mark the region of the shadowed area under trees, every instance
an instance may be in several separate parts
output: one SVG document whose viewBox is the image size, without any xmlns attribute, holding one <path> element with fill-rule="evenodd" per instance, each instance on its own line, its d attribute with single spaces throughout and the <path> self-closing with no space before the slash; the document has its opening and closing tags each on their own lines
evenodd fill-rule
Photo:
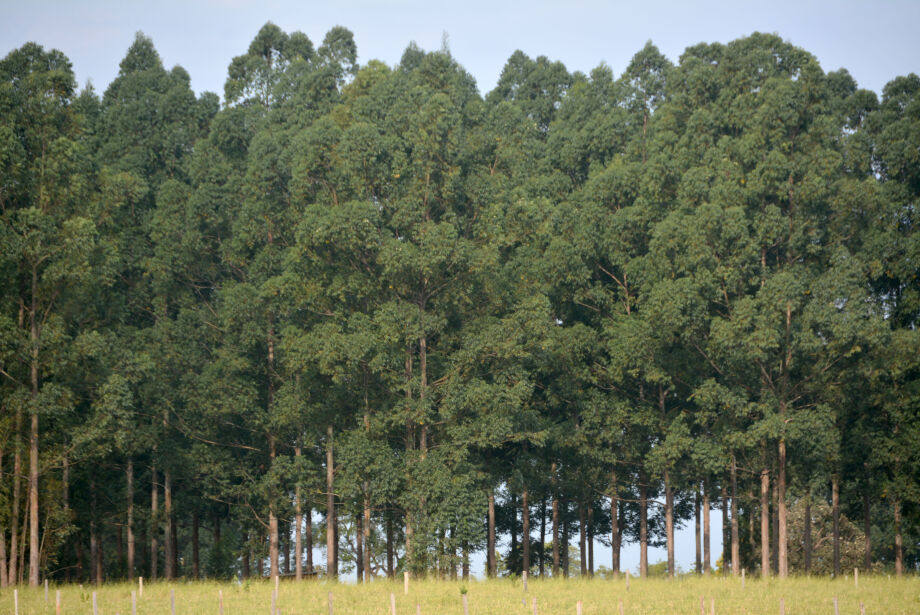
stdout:
<svg viewBox="0 0 920 615">
<path fill-rule="evenodd" d="M 78 88 L 65 54 L 29 43 L 0 60 L 0 585 L 61 581 L 335 575 L 468 577 L 474 553 L 486 551 L 486 575 L 617 575 L 622 544 L 640 543 L 640 575 L 650 574 L 647 546 L 667 546 L 668 560 L 650 573 L 675 575 L 674 532 L 685 523 L 698 526 L 697 571 L 763 574 L 838 574 L 853 567 L 901 574 L 920 565 L 920 235 L 920 77 L 912 73 L 889 82 L 880 96 L 860 88 L 844 69 L 826 74 L 812 54 L 767 33 L 688 48 L 675 64 L 648 42 L 620 76 L 603 64 L 587 75 L 517 50 L 486 96 L 446 47 L 429 53 L 410 43 L 398 65 L 359 64 L 352 32 L 338 25 L 319 44 L 268 22 L 229 67 L 224 93 L 195 96 L 184 68 L 165 68 L 151 40 L 139 32 L 105 93 Z M 725 553 L 710 552 L 709 519 L 722 514 Z M 593 558 L 597 543 L 612 546 L 612 562 Z"/>
</svg>

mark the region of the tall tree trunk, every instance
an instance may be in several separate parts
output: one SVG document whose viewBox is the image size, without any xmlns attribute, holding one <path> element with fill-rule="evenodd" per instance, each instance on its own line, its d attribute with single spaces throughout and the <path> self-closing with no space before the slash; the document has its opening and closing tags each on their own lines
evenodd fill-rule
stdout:
<svg viewBox="0 0 920 615">
<path fill-rule="evenodd" d="M 39 583 L 40 559 L 39 528 L 39 424 L 37 399 L 39 391 L 39 333 L 37 297 L 38 287 L 37 268 L 33 266 L 32 273 L 32 299 L 30 315 L 31 359 L 30 372 L 32 409 L 31 414 L 30 441 L 29 511 L 29 585 L 36 588 Z"/>
<path fill-rule="evenodd" d="M 489 578 L 495 578 L 497 570 L 495 556 L 495 504 L 494 493 L 490 490 L 488 494 L 487 548 L 487 573 Z"/>
<path fill-rule="evenodd" d="M 667 550 L 667 555 L 668 577 L 673 578 L 676 572 L 675 565 L 674 530 L 674 520 L 673 493 L 669 478 L 669 473 L 666 469 L 663 474 L 665 491 L 665 517 Z"/>
<path fill-rule="evenodd" d="M 769 469 L 764 467 L 761 471 L 760 512 L 761 522 L 761 572 L 763 578 L 768 578 L 770 574 L 770 533 L 769 514 L 770 510 L 769 503 Z"/>
<path fill-rule="evenodd" d="M 365 480 L 365 491 L 363 511 L 363 529 L 364 545 L 363 558 L 365 578 L 365 582 L 370 582 L 371 578 L 371 552 L 370 543 L 371 521 L 371 507 L 369 494 L 369 484 Z"/>
<path fill-rule="evenodd" d="M 514 568 L 513 561 L 518 550 L 516 519 L 516 504 L 517 504 L 515 495 L 513 493 L 509 495 L 509 512 L 510 510 L 509 523 L 510 546 L 509 553 L 509 572 L 516 572 L 512 569 Z"/>
<path fill-rule="evenodd" d="M 356 567 L 356 581 L 360 583 L 364 582 L 364 543 L 363 520 L 363 516 L 355 515 L 355 539 L 356 557 L 355 561 Z"/>
<path fill-rule="evenodd" d="M 618 539 L 619 531 L 619 522 L 618 513 L 619 505 L 617 476 L 615 470 L 611 472 L 610 503 L 611 529 L 611 557 L 612 555 L 611 568 L 614 578 L 618 577 L 620 564 L 620 547 Z"/>
<path fill-rule="evenodd" d="M 551 466 L 551 477 L 553 489 L 552 500 L 552 522 L 553 526 L 552 547 L 553 564 L 552 567 L 552 577 L 557 578 L 560 572 L 560 557 L 559 540 L 560 534 L 559 529 L 559 508 L 558 495 L 556 491 L 556 464 L 554 461 Z"/>
<path fill-rule="evenodd" d="M 295 577 L 298 582 L 303 579 L 303 547 L 302 538 L 303 515 L 300 483 L 295 484 L 295 551 L 294 555 L 295 559 Z M 295 449 L 295 456 L 299 459 L 302 454 L 302 448 L 298 445 Z"/>
<path fill-rule="evenodd" d="M 14 433 L 12 438 L 14 445 L 14 461 L 12 479 L 12 497 L 11 534 L 8 573 L 8 584 L 13 585 L 18 584 L 19 523 L 20 517 L 21 481 L 22 471 L 21 438 L 22 428 L 22 404 L 16 404 L 16 411 L 14 427 Z"/>
<path fill-rule="evenodd" d="M 866 571 L 871 570 L 871 527 L 870 500 L 868 486 L 866 485 L 863 490 L 864 534 L 864 567 Z"/>
<path fill-rule="evenodd" d="M 587 515 L 588 521 L 587 529 L 588 565 L 588 573 L 589 577 L 594 577 L 594 536 L 593 507 L 589 506 Z"/>
<path fill-rule="evenodd" d="M 194 580 L 200 580 L 200 569 L 199 550 L 200 546 L 199 541 L 199 526 L 200 520 L 197 508 L 193 513 L 192 526 L 192 576 Z"/>
<path fill-rule="evenodd" d="M 710 514 L 711 508 L 709 496 L 709 483 L 707 478 L 703 483 L 703 575 L 708 577 L 711 567 L 711 549 Z"/>
<path fill-rule="evenodd" d="M 531 538 L 530 515 L 527 489 L 525 488 L 522 493 L 522 570 L 529 573 L 530 567 L 530 542 Z"/>
<path fill-rule="evenodd" d="M 287 519 L 279 519 L 281 552 L 282 552 L 284 560 L 284 574 L 289 575 L 291 571 L 291 564 L 290 521 Z"/>
<path fill-rule="evenodd" d="M 119 568 L 125 564 L 124 554 L 123 539 L 123 530 L 122 525 L 116 524 L 116 550 L 117 560 Z M 120 573 L 121 572 L 117 573 L 120 579 Z"/>
<path fill-rule="evenodd" d="M 811 506 L 811 495 L 810 488 L 806 496 L 805 509 L 804 536 L 804 565 L 805 573 L 809 574 L 811 570 L 812 550 Z"/>
<path fill-rule="evenodd" d="M 737 468 L 736 459 L 733 453 L 731 460 L 731 486 L 732 490 L 731 497 L 731 556 L 732 554 L 731 566 L 732 576 L 740 576 L 740 552 L 739 525 L 737 499 Z"/>
<path fill-rule="evenodd" d="M 640 495 L 639 505 L 640 525 L 639 531 L 640 553 L 640 578 L 646 578 L 648 573 L 648 487 L 646 478 L 644 472 L 641 472 L 639 489 Z"/>
<path fill-rule="evenodd" d="M 832 518 L 833 527 L 832 532 L 833 554 L 833 570 L 835 578 L 840 575 L 840 543 L 839 520 L 839 480 L 838 476 L 835 472 L 832 476 Z"/>
<path fill-rule="evenodd" d="M 895 568 L 896 576 L 900 577 L 903 573 L 903 546 L 901 528 L 901 521 L 900 498 L 896 493 L 892 499 L 894 522 L 895 544 Z"/>
<path fill-rule="evenodd" d="M 545 576 L 545 559 L 546 551 L 545 547 L 546 535 L 546 524 L 547 514 L 546 498 L 541 496 L 540 519 L 540 543 L 539 566 L 539 575 L 541 578 Z"/>
<path fill-rule="evenodd" d="M 306 535 L 306 543 L 305 547 L 306 553 L 306 572 L 312 575 L 314 571 L 313 554 L 313 543 L 312 520 L 312 506 L 308 505 L 305 511 L 305 527 L 304 531 Z"/>
<path fill-rule="evenodd" d="M 584 579 L 587 575 L 587 565 L 586 518 L 586 514 L 583 501 L 580 500 L 577 502 L 579 518 L 579 544 L 580 566 L 580 576 Z"/>
<path fill-rule="evenodd" d="M 722 536 L 723 540 L 722 549 L 722 555 L 723 565 L 730 565 L 730 532 L 729 509 L 729 503 L 727 486 L 723 483 L 720 488 L 720 492 L 722 507 Z"/>
<path fill-rule="evenodd" d="M 174 580 L 176 576 L 174 550 L 172 536 L 174 519 L 173 518 L 171 475 L 170 470 L 164 470 L 164 513 L 166 524 L 166 529 L 164 538 L 165 556 L 165 576 L 167 580 Z"/>
<path fill-rule="evenodd" d="M 694 502 L 695 538 L 695 570 L 697 574 L 701 574 L 702 570 L 702 547 L 701 524 L 701 503 L 699 490 L 697 490 L 695 494 Z"/>
<path fill-rule="evenodd" d="M 386 556 L 387 576 L 390 580 L 395 578 L 394 556 L 393 539 L 393 525 L 392 512 L 388 510 L 385 514 L 386 520 Z"/>
<path fill-rule="evenodd" d="M 334 578 L 336 575 L 336 562 L 335 553 L 336 549 L 335 540 L 335 509 L 334 486 L 333 443 L 333 428 L 330 424 L 327 429 L 326 463 L 327 529 L 326 533 L 327 561 L 327 576 Z"/>
<path fill-rule="evenodd" d="M 127 577 L 129 581 L 133 581 L 135 572 L 135 547 L 134 524 L 134 482 L 133 459 L 129 459 L 127 463 L 126 472 L 126 509 L 127 557 Z"/>
<path fill-rule="evenodd" d="M 462 543 L 462 569 L 461 571 L 463 581 L 468 581 L 470 577 L 470 557 L 469 546 L 468 541 L 464 540 Z"/>
<path fill-rule="evenodd" d="M 172 565 L 173 575 L 173 580 L 180 575 L 178 557 L 178 549 L 177 532 L 178 524 L 175 518 L 175 514 L 173 514 L 171 521 L 169 539 L 171 543 L 171 550 L 173 561 Z"/>
<path fill-rule="evenodd" d="M 562 561 L 563 577 L 568 578 L 570 574 L 570 564 L 569 535 L 570 537 L 569 524 L 568 507 L 566 502 L 562 500 L 561 504 L 563 509 L 561 546 L 562 556 Z"/>
<path fill-rule="evenodd" d="M 786 483 L 786 446 L 785 437 L 781 436 L 779 440 L 778 477 L 777 483 L 778 491 L 778 572 L 779 578 L 786 578 L 788 575 L 787 534 Z M 785 416 L 785 412 L 781 411 L 781 416 Z"/>
<path fill-rule="evenodd" d="M 0 589 L 8 587 L 7 559 L 5 528 L 0 524 Z M 0 447 L 0 485 L 3 485 L 3 471 L 2 467 L 4 451 Z"/>
<path fill-rule="evenodd" d="M 245 538 L 243 552 L 241 556 L 241 575 L 244 581 L 245 580 L 249 579 L 251 575 L 250 549 L 249 542 L 250 537 L 248 532 L 246 532 L 244 538 Z"/>
<path fill-rule="evenodd" d="M 102 567 L 97 565 L 99 550 L 99 546 L 97 520 L 97 495 L 96 491 L 95 480 L 91 478 L 90 484 L 90 560 L 91 582 L 96 585 L 101 584 L 101 578 L 99 574 Z"/>
<path fill-rule="evenodd" d="M 150 581 L 157 581 L 158 553 L 158 502 L 157 477 L 156 464 L 154 463 L 151 470 L 151 512 L 150 535 Z"/>
<path fill-rule="evenodd" d="M 772 524 L 771 543 L 771 560 L 772 570 L 774 574 L 778 574 L 778 492 L 777 485 L 774 483 L 773 492 L 773 500 L 771 520 Z"/>
<path fill-rule="evenodd" d="M 275 499 L 270 493 L 269 508 L 269 552 L 270 578 L 273 579 L 279 576 L 280 571 L 279 566 L 280 546 L 279 531 L 279 520 L 275 508 Z M 269 435 L 269 440 L 270 468 L 274 463 L 277 455 L 275 435 Z M 269 363 L 271 366 L 272 358 L 272 345 L 269 349 L 270 356 Z"/>
</svg>

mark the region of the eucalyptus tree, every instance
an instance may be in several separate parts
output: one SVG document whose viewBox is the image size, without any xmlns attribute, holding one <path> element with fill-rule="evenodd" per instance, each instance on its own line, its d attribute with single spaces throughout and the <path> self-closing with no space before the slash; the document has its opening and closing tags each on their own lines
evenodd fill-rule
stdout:
<svg viewBox="0 0 920 615">
<path fill-rule="evenodd" d="M 712 367 L 725 404 L 742 409 L 754 441 L 773 440 L 777 445 L 778 571 L 786 577 L 787 443 L 831 431 L 832 415 L 821 388 L 831 385 L 837 369 L 870 346 L 876 334 L 878 318 L 865 304 L 858 261 L 828 228 L 829 204 L 837 198 L 843 163 L 835 142 L 837 121 L 827 89 L 827 80 L 812 56 L 772 36 L 756 34 L 727 45 L 689 49 L 680 66 L 688 68 L 687 80 L 695 79 L 696 55 L 716 64 L 699 78 L 712 79 L 707 101 L 677 114 L 689 146 L 700 147 L 708 141 L 713 145 L 685 175 L 679 190 L 689 205 L 675 212 L 675 227 L 702 229 L 701 242 L 688 233 L 687 248 L 673 250 L 674 278 L 688 278 L 698 298 L 708 302 L 705 345 L 696 344 L 696 352 Z M 678 255 L 690 250 L 691 260 Z M 673 239 L 662 247 L 672 250 Z"/>
<path fill-rule="evenodd" d="M 96 239 L 96 227 L 87 210 L 91 186 L 79 135 L 84 126 L 73 106 L 76 89 L 71 64 L 59 50 L 48 51 L 31 42 L 7 55 L 0 63 L 0 109 L 2 113 L 2 182 L 0 206 L 4 266 L 10 287 L 16 289 L 16 297 L 7 294 L 3 328 L 4 348 L 3 373 L 17 391 L 16 426 L 20 425 L 23 412 L 30 416 L 29 435 L 28 511 L 29 527 L 29 585 L 37 586 L 40 576 L 40 524 L 39 509 L 40 447 L 40 417 L 66 411 L 68 392 L 57 385 L 53 376 L 67 341 L 67 324 L 60 319 L 57 309 L 70 287 L 91 279 L 91 258 Z M 17 570 L 15 531 L 11 536 L 9 578 L 15 582 Z"/>
</svg>

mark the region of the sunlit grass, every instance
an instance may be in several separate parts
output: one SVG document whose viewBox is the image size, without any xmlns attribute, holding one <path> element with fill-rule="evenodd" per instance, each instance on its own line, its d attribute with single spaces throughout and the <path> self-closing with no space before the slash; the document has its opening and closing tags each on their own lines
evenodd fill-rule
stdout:
<svg viewBox="0 0 920 615">
<path fill-rule="evenodd" d="M 583 614 L 618 614 L 621 600 L 624 614 L 699 614 L 702 597 L 705 615 L 709 615 L 712 602 L 717 614 L 778 614 L 782 598 L 786 615 L 834 614 L 833 599 L 837 596 L 840 615 L 859 614 L 861 602 L 869 614 L 920 614 L 920 579 L 913 577 L 897 578 L 860 576 L 857 588 L 851 575 L 848 579 L 800 578 L 762 581 L 748 578 L 743 588 L 740 579 L 716 577 L 705 579 L 690 576 L 675 580 L 632 578 L 627 592 L 625 580 L 530 580 L 527 593 L 519 579 L 461 582 L 413 580 L 405 596 L 402 582 L 376 581 L 366 586 L 318 581 L 280 583 L 277 608 L 281 615 L 328 615 L 328 592 L 333 594 L 333 610 L 336 615 L 390 614 L 390 593 L 394 593 L 398 614 L 414 615 L 418 604 L 423 615 L 462 614 L 462 589 L 466 589 L 470 615 L 514 614 L 531 615 L 535 598 L 539 614 L 576 614 L 576 602 L 583 601 Z M 171 615 L 170 592 L 175 592 L 175 615 L 219 614 L 219 594 L 223 595 L 223 615 L 271 615 L 273 582 L 252 581 L 241 584 L 207 582 L 145 583 L 143 596 L 137 596 L 137 615 Z M 62 614 L 91 615 L 93 611 L 92 594 L 97 593 L 98 615 L 131 615 L 132 593 L 139 591 L 136 584 L 119 583 L 99 587 L 71 585 L 50 586 L 46 604 L 44 589 L 18 588 L 20 615 L 54 615 L 56 592 L 60 590 Z M 0 613 L 14 613 L 13 589 L 0 591 Z"/>
</svg>

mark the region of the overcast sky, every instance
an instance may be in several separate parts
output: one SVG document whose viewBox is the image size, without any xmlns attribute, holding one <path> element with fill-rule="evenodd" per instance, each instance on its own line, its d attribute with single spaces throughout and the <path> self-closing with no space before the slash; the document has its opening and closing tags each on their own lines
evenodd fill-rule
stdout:
<svg viewBox="0 0 920 615">
<path fill-rule="evenodd" d="M 90 79 L 100 94 L 117 74 L 119 64 L 138 29 L 152 38 L 167 68 L 180 64 L 190 73 L 194 90 L 222 93 L 228 64 L 234 56 L 244 53 L 258 29 L 269 19 L 286 31 L 301 30 L 318 46 L 328 28 L 341 24 L 354 32 L 361 64 L 376 58 L 394 66 L 411 40 L 427 51 L 440 48 L 445 33 L 454 56 L 476 79 L 482 94 L 493 88 L 508 57 L 518 48 L 533 57 L 541 55 L 563 62 L 570 71 L 588 72 L 603 60 L 619 75 L 646 41 L 651 40 L 675 63 L 685 47 L 701 42 L 727 42 L 755 31 L 773 32 L 814 54 L 826 71 L 846 67 L 861 86 L 879 92 L 892 77 L 920 71 L 920 0 L 775 0 L 771 2 L 656 0 L 622 2 L 570 0 L 517 2 L 412 0 L 319 2 L 307 0 L 163 0 L 140 2 L 133 0 L 0 0 L 0 51 L 2 56 L 30 40 L 63 51 L 71 60 L 81 87 Z"/>
<path fill-rule="evenodd" d="M 288 32 L 301 29 L 318 47 L 329 28 L 341 24 L 354 32 L 361 64 L 376 58 L 394 66 L 411 40 L 427 51 L 440 48 L 445 34 L 454 57 L 474 76 L 483 94 L 493 88 L 508 57 L 518 48 L 533 57 L 544 55 L 563 62 L 569 70 L 586 72 L 605 61 L 618 77 L 633 55 L 650 39 L 675 63 L 686 47 L 701 42 L 727 42 L 755 31 L 773 32 L 814 54 L 826 72 L 846 67 L 861 86 L 879 92 L 894 77 L 920 71 L 920 0 L 780 0 L 754 2 L 715 0 L 695 2 L 677 0 L 589 1 L 584 0 L 512 2 L 473 0 L 442 2 L 435 0 L 345 0 L 321 2 L 306 0 L 163 0 L 140 2 L 133 0 L 0 0 L 0 54 L 4 55 L 28 41 L 62 50 L 71 60 L 81 87 L 89 80 L 101 94 L 118 72 L 118 66 L 138 29 L 152 38 L 167 68 L 180 64 L 190 73 L 194 90 L 222 93 L 227 67 L 234 56 L 244 53 L 258 29 L 269 20 Z M 689 528 L 677 534 L 677 560 L 684 571 L 692 568 L 694 542 L 691 520 Z M 713 565 L 721 549 L 719 512 L 713 511 Z M 624 565 L 635 570 L 639 558 L 636 544 L 624 550 Z M 610 565 L 609 548 L 596 553 L 596 563 Z M 650 562 L 664 558 L 664 550 L 654 550 Z"/>
</svg>

